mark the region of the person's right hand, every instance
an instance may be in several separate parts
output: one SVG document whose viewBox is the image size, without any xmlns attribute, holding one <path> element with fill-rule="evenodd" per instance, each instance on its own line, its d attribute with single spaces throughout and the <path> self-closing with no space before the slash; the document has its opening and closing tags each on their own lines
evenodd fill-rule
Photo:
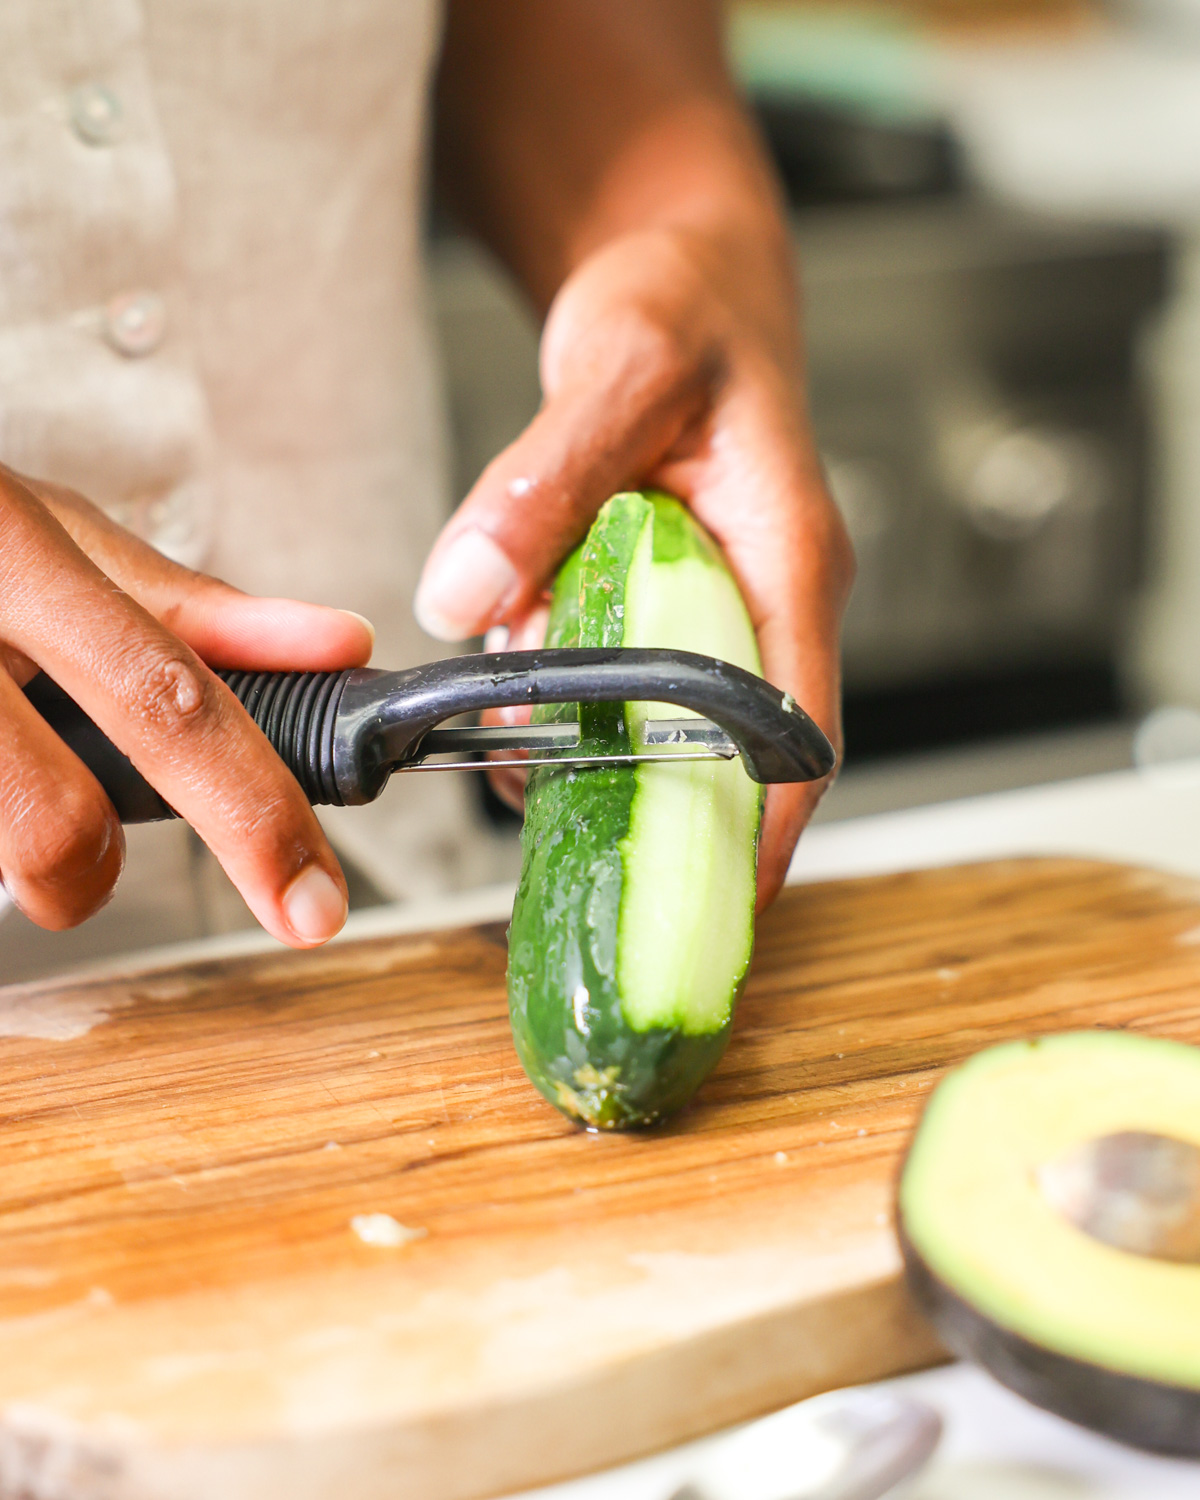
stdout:
<svg viewBox="0 0 1200 1500">
<path fill-rule="evenodd" d="M 12 900 L 36 924 L 58 930 L 79 923 L 106 903 L 122 870 L 125 841 L 114 811 L 94 777 L 42 720 L 20 689 L 40 668 L 69 693 L 211 848 L 264 928 L 295 948 L 323 943 L 342 927 L 347 907 L 346 885 L 338 864 L 301 789 L 258 728 L 208 666 L 266 670 L 329 670 L 364 664 L 371 654 L 372 629 L 356 614 L 287 600 L 254 598 L 173 563 L 119 527 L 76 493 L 26 479 L 0 466 L 0 879 Z"/>
</svg>

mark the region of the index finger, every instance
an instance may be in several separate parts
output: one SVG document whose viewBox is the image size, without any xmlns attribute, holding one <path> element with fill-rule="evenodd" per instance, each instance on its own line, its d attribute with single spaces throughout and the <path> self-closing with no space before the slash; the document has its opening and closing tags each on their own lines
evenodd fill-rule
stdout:
<svg viewBox="0 0 1200 1500">
<path fill-rule="evenodd" d="M 374 630 L 368 621 L 353 612 L 290 599 L 253 597 L 217 579 L 183 567 L 119 525 L 75 492 L 63 487 L 10 476 L 49 507 L 66 532 L 109 578 L 194 649 L 210 666 L 262 671 L 290 670 L 321 671 L 367 664 L 374 646 Z"/>
<path fill-rule="evenodd" d="M 182 641 L 100 571 L 48 512 L 19 487 L 5 485 L 0 493 L 0 542 L 6 562 L 4 591 L 0 601 L 0 636 L 58 681 L 209 845 L 263 926 L 281 940 L 298 947 L 325 941 L 343 924 L 347 892 L 338 864 L 299 786 L 232 694 Z"/>
</svg>

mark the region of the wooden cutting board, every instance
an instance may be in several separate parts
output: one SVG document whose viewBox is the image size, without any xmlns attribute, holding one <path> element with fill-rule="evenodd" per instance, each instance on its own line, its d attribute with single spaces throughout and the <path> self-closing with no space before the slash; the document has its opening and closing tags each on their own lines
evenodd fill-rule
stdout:
<svg viewBox="0 0 1200 1500">
<path fill-rule="evenodd" d="M 789 890 L 762 923 L 754 971 L 727 1057 L 694 1107 L 670 1127 L 634 1137 L 583 1135 L 550 1109 L 526 1083 L 508 1041 L 501 925 L 192 965 L 125 978 L 0 989 L 0 1496 L 42 1500 L 448 1500 L 511 1489 L 626 1458 L 824 1389 L 934 1362 L 939 1348 L 904 1300 L 889 1215 L 896 1168 L 922 1101 L 945 1066 L 1000 1038 L 1085 1026 L 1126 1026 L 1200 1043 L 1200 887 L 1177 878 L 1117 866 L 1063 861 L 1018 861 Z M 351 1221 L 380 1213 L 421 1234 L 400 1245 L 364 1243 Z"/>
</svg>

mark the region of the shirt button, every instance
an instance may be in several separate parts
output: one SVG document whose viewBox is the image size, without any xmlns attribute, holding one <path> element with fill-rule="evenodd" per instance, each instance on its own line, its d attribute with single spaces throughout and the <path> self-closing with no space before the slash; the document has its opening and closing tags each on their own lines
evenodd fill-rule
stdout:
<svg viewBox="0 0 1200 1500">
<path fill-rule="evenodd" d="M 119 132 L 122 116 L 120 101 L 112 91 L 98 83 L 87 83 L 74 88 L 69 97 L 69 109 L 71 126 L 79 139 L 89 145 L 106 145 L 112 143 Z"/>
<path fill-rule="evenodd" d="M 164 300 L 156 293 L 145 291 L 120 294 L 109 301 L 105 310 L 105 336 L 112 347 L 118 352 L 129 357 L 138 357 L 150 354 L 161 344 L 166 328 L 166 310 Z"/>
</svg>

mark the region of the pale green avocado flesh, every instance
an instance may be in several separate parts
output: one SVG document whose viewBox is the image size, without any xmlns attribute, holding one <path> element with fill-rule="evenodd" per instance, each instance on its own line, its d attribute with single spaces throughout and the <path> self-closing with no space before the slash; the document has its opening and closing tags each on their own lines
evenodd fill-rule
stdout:
<svg viewBox="0 0 1200 1500">
<path fill-rule="evenodd" d="M 1174 1137 L 1200 1146 L 1200 1048 L 1119 1031 L 1089 1031 L 1006 1044 L 984 1051 L 947 1076 L 934 1093 L 911 1145 L 898 1193 L 899 1224 L 912 1286 L 954 1350 L 979 1360 L 1021 1393 L 1073 1419 L 1156 1451 L 1200 1454 L 1200 1264 L 1163 1260 L 1102 1244 L 1071 1222 L 1047 1198 L 1038 1179 L 1041 1168 L 1103 1136 L 1133 1131 Z"/>
</svg>

